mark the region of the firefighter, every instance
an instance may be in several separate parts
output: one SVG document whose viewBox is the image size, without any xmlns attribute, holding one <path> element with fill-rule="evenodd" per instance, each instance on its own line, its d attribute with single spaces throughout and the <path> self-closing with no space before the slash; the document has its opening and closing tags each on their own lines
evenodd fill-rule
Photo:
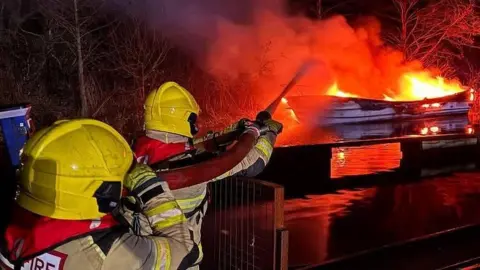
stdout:
<svg viewBox="0 0 480 270">
<path fill-rule="evenodd" d="M 137 161 L 148 164 L 155 164 L 161 161 L 170 160 L 180 160 L 195 152 L 192 142 L 192 138 L 198 131 L 196 121 L 200 111 L 199 106 L 193 96 L 185 89 L 175 82 L 166 82 L 147 96 L 144 109 L 145 125 L 145 135 L 138 138 L 134 146 Z M 246 131 L 256 135 L 257 141 L 255 146 L 239 164 L 233 164 L 231 170 L 223 173 L 211 181 L 219 180 L 231 176 L 240 176 L 253 177 L 260 173 L 269 161 L 277 135 L 282 130 L 282 124 L 273 120 L 268 120 L 265 124 L 268 128 L 266 134 L 260 136 L 259 127 L 254 124 L 249 126 Z M 207 183 L 204 183 L 171 191 L 187 217 L 196 244 L 198 248 L 197 265 L 201 262 L 203 255 L 201 244 L 201 224 L 207 209 Z"/>
<path fill-rule="evenodd" d="M 19 172 L 19 192 L 11 221 L 6 230 L 2 248 L 1 267 L 5 269 L 154 269 L 187 269 L 192 264 L 187 255 L 194 245 L 184 215 L 174 198 L 166 182 L 161 180 L 147 165 L 134 163 L 133 153 L 129 145 L 119 133 L 107 124 L 92 119 L 61 120 L 35 134 L 25 145 L 22 155 L 22 165 Z M 150 236 L 138 236 L 132 232 L 121 216 L 129 211 L 128 204 L 131 208 L 135 207 L 149 220 L 140 224 L 150 224 Z M 120 202 L 123 187 L 129 192 L 125 198 L 125 203 Z"/>
</svg>

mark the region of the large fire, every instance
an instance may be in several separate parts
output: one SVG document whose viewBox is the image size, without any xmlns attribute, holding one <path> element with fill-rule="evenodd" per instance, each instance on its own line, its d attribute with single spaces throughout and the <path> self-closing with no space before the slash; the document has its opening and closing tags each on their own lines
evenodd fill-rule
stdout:
<svg viewBox="0 0 480 270">
<path fill-rule="evenodd" d="M 383 96 L 383 100 L 390 101 L 418 101 L 426 99 L 438 98 L 447 96 L 466 91 L 466 87 L 455 81 L 449 81 L 439 76 L 433 76 L 427 71 L 422 71 L 418 72 L 407 72 L 399 76 L 395 91 L 387 88 L 380 96 Z M 333 96 L 347 98 L 363 98 L 367 99 L 378 100 L 379 93 L 369 93 L 365 95 L 354 94 L 355 88 L 352 92 L 339 88 L 338 84 L 336 81 L 323 93 L 319 90 L 319 95 L 323 94 L 329 96 Z M 288 104 L 288 100 L 284 97 L 281 102 L 286 105 L 289 115 L 286 117 L 296 122 L 300 123 L 293 109 Z M 430 104 L 422 104 L 422 107 L 427 108 L 437 108 L 441 106 L 440 102 Z M 422 130 L 422 134 L 426 134 L 429 132 L 435 133 L 439 131 L 434 128 Z M 473 101 L 474 97 L 474 93 L 473 89 L 470 89 L 469 101 Z"/>
<path fill-rule="evenodd" d="M 393 91 L 389 91 L 389 89 L 385 89 L 385 93 L 382 93 L 385 101 L 411 101 L 443 97 L 465 91 L 465 88 L 458 83 L 454 82 L 447 82 L 444 78 L 439 76 L 435 77 L 431 76 L 428 72 L 409 72 L 402 75 L 399 80 L 398 85 L 401 91 L 394 91 L 398 94 L 391 94 Z M 336 82 L 331 86 L 329 88 L 326 94 L 331 96 L 346 97 L 360 97 L 357 95 L 339 88 Z M 362 98 L 375 98 L 367 96 L 362 96 Z"/>
</svg>

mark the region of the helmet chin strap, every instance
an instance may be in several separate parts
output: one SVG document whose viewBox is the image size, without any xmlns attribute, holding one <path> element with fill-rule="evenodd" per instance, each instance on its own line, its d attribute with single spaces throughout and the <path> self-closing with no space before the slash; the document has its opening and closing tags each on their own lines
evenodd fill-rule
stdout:
<svg viewBox="0 0 480 270">
<path fill-rule="evenodd" d="M 180 135 L 166 132 L 162 131 L 152 130 L 146 130 L 146 136 L 153 139 L 158 140 L 164 143 L 170 144 L 171 143 L 184 143 L 188 141 L 188 137 L 187 137 Z"/>
</svg>

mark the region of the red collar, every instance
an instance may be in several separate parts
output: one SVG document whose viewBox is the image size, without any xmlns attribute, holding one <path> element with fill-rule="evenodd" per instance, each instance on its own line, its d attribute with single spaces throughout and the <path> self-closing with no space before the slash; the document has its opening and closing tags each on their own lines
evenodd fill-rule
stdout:
<svg viewBox="0 0 480 270">
<path fill-rule="evenodd" d="M 26 210 L 16 205 L 13 213 L 12 221 L 8 226 L 5 233 L 6 248 L 8 253 L 8 259 L 12 262 L 16 261 L 20 259 L 25 259 L 48 251 L 57 247 L 62 244 L 77 238 L 102 230 L 110 228 L 119 224 L 110 213 L 98 220 L 84 220 L 78 221 L 54 219 L 37 215 Z"/>
<path fill-rule="evenodd" d="M 145 163 L 150 165 L 167 160 L 181 154 L 194 149 L 188 142 L 176 143 L 167 143 L 145 136 L 141 136 L 143 137 L 138 138 L 135 144 L 134 148 L 136 157 L 138 162 Z"/>
</svg>

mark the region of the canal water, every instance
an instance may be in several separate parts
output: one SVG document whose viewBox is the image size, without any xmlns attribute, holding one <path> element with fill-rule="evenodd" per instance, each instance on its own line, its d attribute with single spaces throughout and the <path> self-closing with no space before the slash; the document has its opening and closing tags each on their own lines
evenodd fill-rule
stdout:
<svg viewBox="0 0 480 270">
<path fill-rule="evenodd" d="M 396 175 L 402 156 L 399 143 L 362 147 L 333 149 L 331 164 L 331 181 L 341 181 L 346 177 L 373 174 L 386 184 L 362 188 L 354 187 L 338 190 L 325 194 L 315 194 L 306 187 L 300 195 L 297 188 L 296 194 L 285 201 L 285 221 L 289 234 L 289 264 L 293 266 L 321 264 L 330 260 L 350 255 L 370 249 L 466 225 L 480 223 L 480 174 L 472 165 L 465 164 L 461 170 L 457 168 L 441 175 L 422 179 L 399 181 L 389 184 L 393 177 L 402 180 L 402 176 Z M 336 135 L 325 130 L 322 135 L 312 133 L 311 138 L 315 136 L 328 140 Z M 362 131 L 352 131 L 351 135 L 362 133 L 366 130 L 387 132 L 384 127 L 371 128 L 372 126 Z M 458 127 L 469 132 L 465 124 Z M 422 132 L 423 128 L 421 124 L 416 130 Z M 298 185 L 302 185 L 300 180 Z"/>
</svg>

